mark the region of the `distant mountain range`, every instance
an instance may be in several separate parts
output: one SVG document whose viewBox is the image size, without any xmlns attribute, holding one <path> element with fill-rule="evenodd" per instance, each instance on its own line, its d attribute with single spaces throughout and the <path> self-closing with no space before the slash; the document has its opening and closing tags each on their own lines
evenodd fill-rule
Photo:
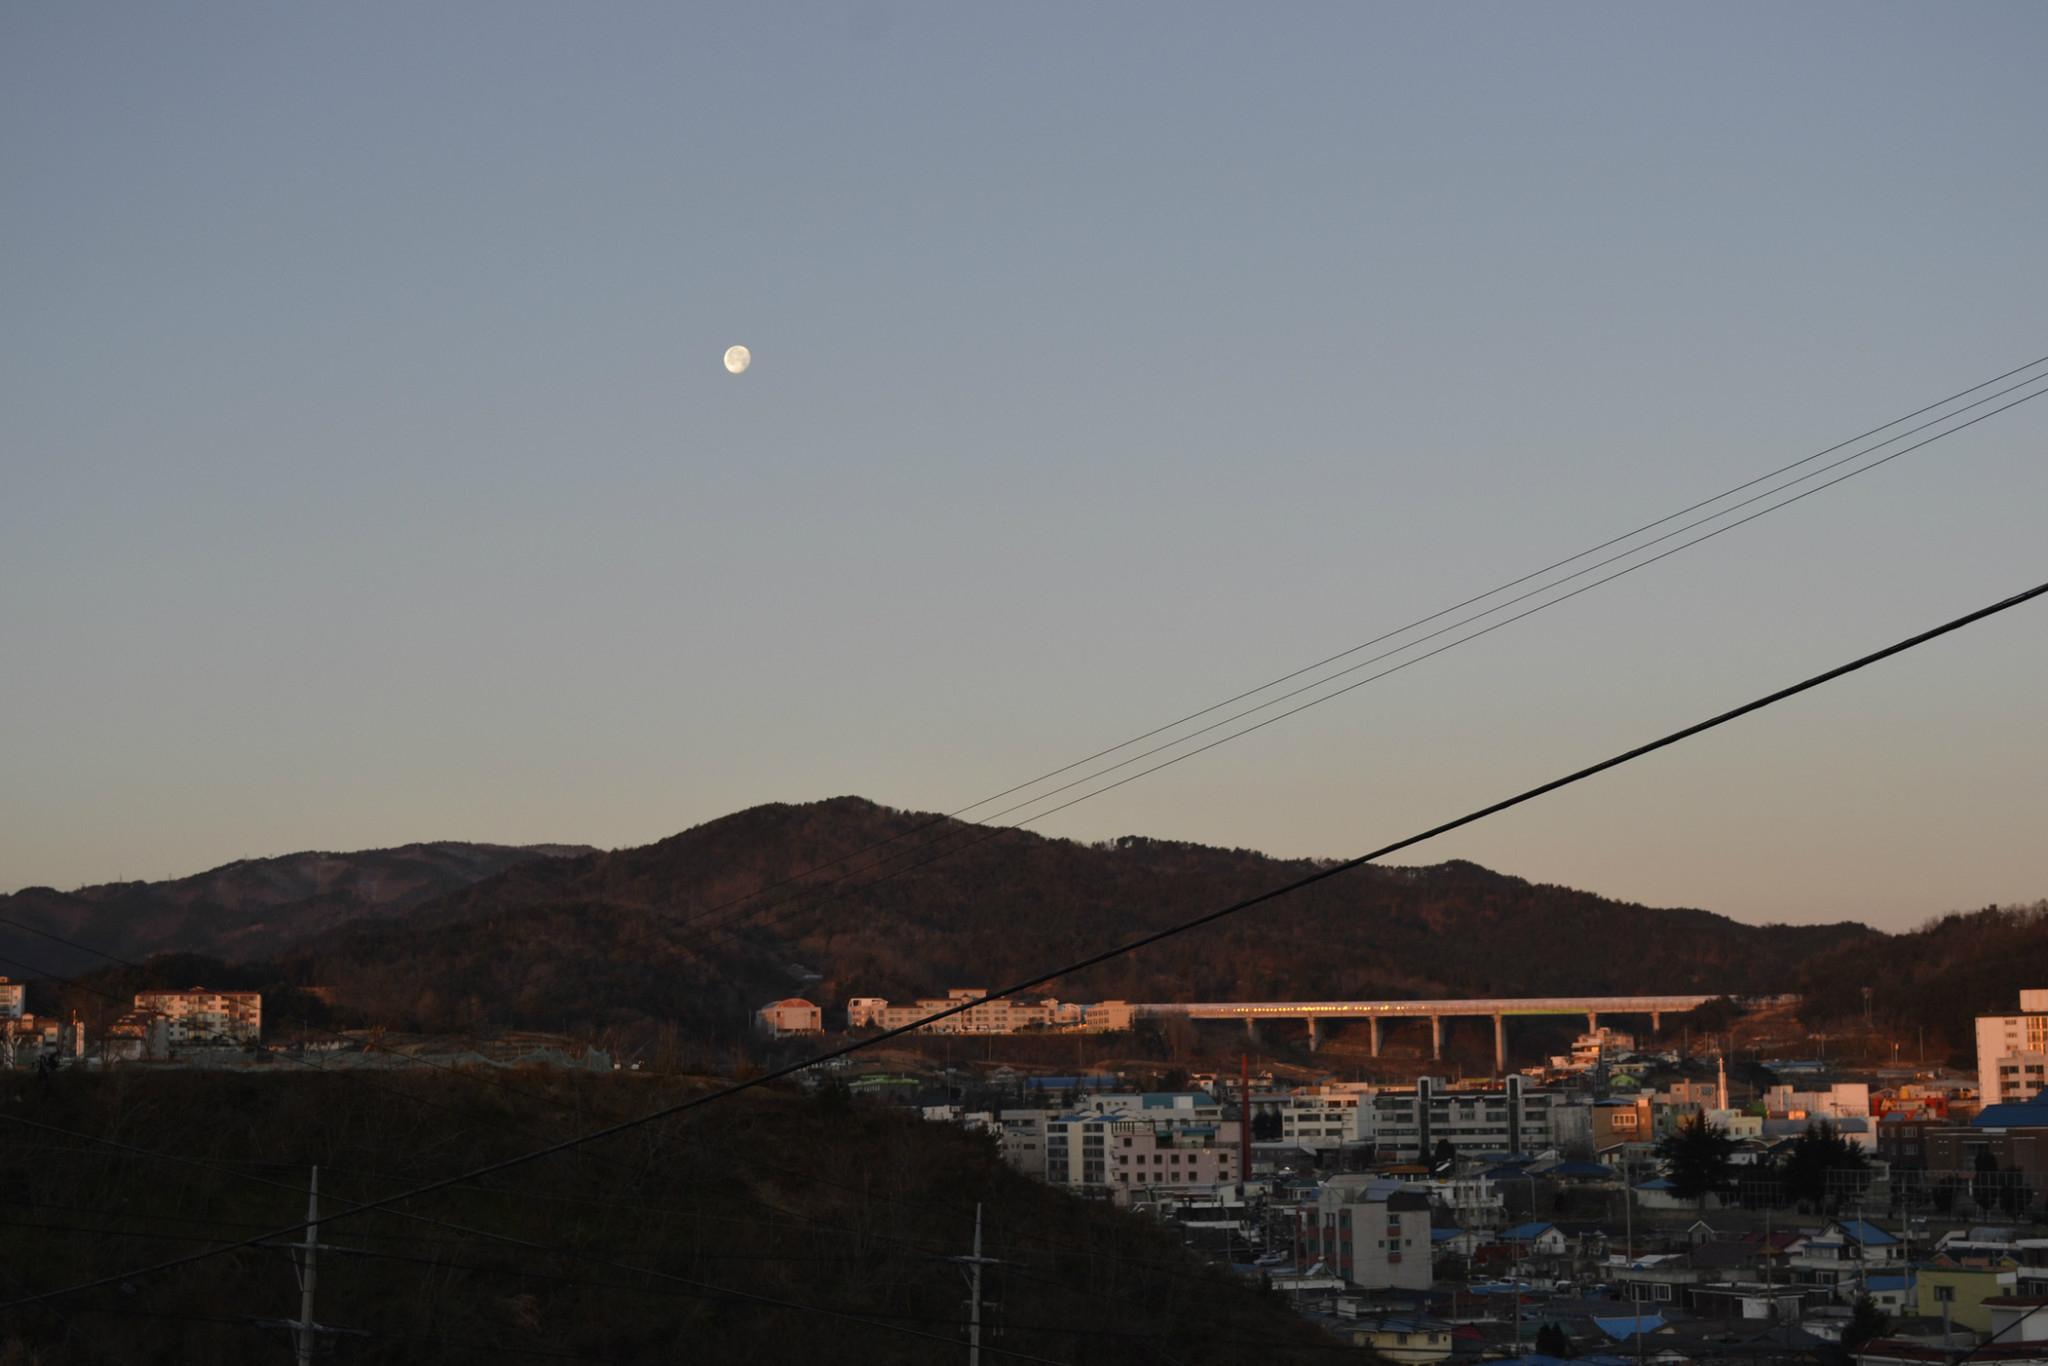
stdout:
<svg viewBox="0 0 2048 1366">
<path fill-rule="evenodd" d="M 264 959 L 328 933 L 361 916 L 400 914 L 528 860 L 593 853 L 585 846 L 545 845 L 515 847 L 457 841 L 349 853 L 306 852 L 278 857 L 241 860 L 197 875 L 169 881 L 102 884 L 67 892 L 34 886 L 0 898 L 0 955 L 16 977 L 74 973 L 103 964 L 103 954 L 133 960 L 163 952 L 185 952 L 238 961 Z M 100 952 L 65 945 L 64 939 Z"/>
<path fill-rule="evenodd" d="M 904 999 L 960 986 L 995 987 L 1289 880 L 1316 863 L 1135 837 L 1093 845 L 977 826 L 851 798 L 746 809 L 645 847 L 606 852 L 571 846 L 416 845 L 392 850 L 247 861 L 178 881 L 57 892 L 34 888 L 0 899 L 0 916 L 132 958 L 178 950 L 241 962 L 238 979 L 323 986 L 354 1015 L 404 1028 L 634 1029 L 670 1022 L 696 1034 L 736 1034 L 762 1001 L 799 993 L 833 1008 L 856 994 Z M 1876 1020 L 1960 1027 L 1973 1009 L 2009 1009 L 2013 981 L 2048 986 L 2048 915 L 1989 911 L 1897 937 L 1854 923 L 1752 926 L 1700 909 L 1656 909 L 1453 863 L 1362 869 L 1043 989 L 1071 1000 L 1305 999 L 1797 990 L 1811 994 L 1813 1021 L 1862 1015 L 1861 985 L 1880 986 Z M 91 965 L 90 957 L 0 923 L 0 954 L 61 973 Z"/>
</svg>

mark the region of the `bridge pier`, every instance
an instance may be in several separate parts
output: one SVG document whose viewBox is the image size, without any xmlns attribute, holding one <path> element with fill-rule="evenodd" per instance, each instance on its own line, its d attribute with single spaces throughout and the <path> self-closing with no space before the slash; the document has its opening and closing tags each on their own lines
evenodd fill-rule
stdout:
<svg viewBox="0 0 2048 1366">
<path fill-rule="evenodd" d="M 1587 1029 L 1588 1034 L 1592 1034 L 1597 1033 L 1598 1027 L 1598 1019 L 1597 1012 L 1588 1010 L 1587 1015 L 1588 1024 Z"/>
<path fill-rule="evenodd" d="M 1506 1066 L 1506 1055 L 1504 1017 L 1502 1013 L 1497 1012 L 1493 1014 L 1494 1036 L 1496 1055 L 1496 1074 L 1504 1074 Z"/>
<path fill-rule="evenodd" d="M 1375 1058 L 1380 1056 L 1383 1039 L 1383 1019 L 1377 1015 L 1370 1018 L 1370 1034 L 1371 1056 Z"/>
<path fill-rule="evenodd" d="M 1661 1012 L 1653 1010 L 1650 1014 L 1653 1035 L 1661 1030 Z"/>
<path fill-rule="evenodd" d="M 1307 1017 L 1307 1024 L 1309 1045 L 1311 1052 L 1318 1051 L 1320 1042 L 1320 1021 L 1316 1016 Z"/>
<path fill-rule="evenodd" d="M 1444 1034 L 1442 1015 L 1430 1015 L 1432 1034 L 1432 1053 L 1433 1059 L 1441 1059 Z"/>
<path fill-rule="evenodd" d="M 1247 1015 L 1245 1019 L 1248 1039 L 1254 1044 L 1258 1043 L 1260 1039 L 1256 1017 Z"/>
</svg>

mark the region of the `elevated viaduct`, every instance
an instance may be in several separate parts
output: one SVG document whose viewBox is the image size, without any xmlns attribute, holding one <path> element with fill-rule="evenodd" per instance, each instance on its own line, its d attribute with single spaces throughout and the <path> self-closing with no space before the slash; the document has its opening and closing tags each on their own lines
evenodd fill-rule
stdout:
<svg viewBox="0 0 2048 1366">
<path fill-rule="evenodd" d="M 1497 1068 L 1506 1070 L 1505 1017 L 1513 1015 L 1586 1015 L 1589 1033 L 1597 1029 L 1601 1014 L 1647 1014 L 1656 1030 L 1664 1013 L 1687 1011 L 1718 997 L 1710 995 L 1648 995 L 1640 996 L 1445 999 L 1441 1000 L 1188 1003 L 1151 1003 L 1131 1005 L 1133 1018 L 1183 1015 L 1193 1019 L 1242 1020 L 1255 1038 L 1260 1019 L 1304 1019 L 1308 1025 L 1311 1049 L 1319 1045 L 1323 1021 L 1363 1019 L 1371 1021 L 1371 1050 L 1374 1057 L 1380 1054 L 1386 1020 L 1402 1018 L 1429 1018 L 1432 1029 L 1433 1057 L 1441 1057 L 1446 1017 L 1492 1017 Z"/>
</svg>

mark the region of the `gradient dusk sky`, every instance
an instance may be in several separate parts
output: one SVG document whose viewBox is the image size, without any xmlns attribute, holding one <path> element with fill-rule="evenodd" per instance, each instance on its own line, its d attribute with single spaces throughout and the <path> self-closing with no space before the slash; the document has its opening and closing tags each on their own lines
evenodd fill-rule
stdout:
<svg viewBox="0 0 2048 1366">
<path fill-rule="evenodd" d="M 8 5 L 0 30 L 0 889 L 182 875 L 239 857 L 445 839 L 639 844 L 750 804 L 855 793 L 900 807 L 948 810 L 1241 690 L 2048 352 L 2048 6 L 1982 5 L 529 5 Z M 1134 833 L 1333 857 L 1372 847 L 2048 579 L 2048 398 L 1457 650 L 1057 816 L 1042 829 L 1083 839 Z M 1947 909 L 2048 896 L 2048 604 L 2036 603 L 1716 735 L 1405 856 L 1465 857 L 1530 878 L 1758 920 L 1856 918 L 1895 928 Z"/>
</svg>

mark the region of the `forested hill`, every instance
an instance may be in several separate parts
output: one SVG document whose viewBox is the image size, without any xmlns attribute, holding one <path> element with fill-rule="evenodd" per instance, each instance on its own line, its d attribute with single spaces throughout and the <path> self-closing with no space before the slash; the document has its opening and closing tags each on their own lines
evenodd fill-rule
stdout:
<svg viewBox="0 0 2048 1366">
<path fill-rule="evenodd" d="M 547 845 L 520 847 L 461 842 L 440 842 L 349 853 L 310 852 L 241 860 L 185 878 L 156 882 L 122 882 L 85 887 L 69 892 L 34 886 L 0 898 L 0 955 L 10 960 L 0 970 L 18 976 L 73 974 L 102 964 L 105 954 L 132 960 L 158 953 L 183 952 L 236 960 L 263 958 L 334 929 L 358 916 L 396 914 L 530 859 L 590 852 L 583 846 Z"/>
<path fill-rule="evenodd" d="M 387 921 L 362 922 L 296 956 L 287 966 L 297 980 L 331 986 L 387 1019 L 434 1025 L 597 1026 L 663 1018 L 733 1028 L 762 1000 L 798 992 L 832 1006 L 855 994 L 903 998 L 960 986 L 997 986 L 1274 885 L 1316 866 L 1247 852 L 1133 838 L 1095 846 L 973 826 L 842 798 L 748 809 L 643 848 L 525 862 Z M 1451 863 L 1430 867 L 1359 870 L 1046 989 L 1071 1000 L 1251 999 L 1762 990 L 1814 956 L 1875 934 L 1862 925 L 1750 926 L 1697 909 L 1653 909 Z"/>
<path fill-rule="evenodd" d="M 1802 995 L 1801 1017 L 1818 1029 L 1854 1024 L 1864 1019 L 1863 988 L 1871 988 L 1870 1022 L 1878 1031 L 1911 1041 L 1916 1030 L 1926 1030 L 1926 1040 L 1963 1054 L 1974 1048 L 1974 1016 L 2015 1012 L 2021 989 L 2048 987 L 2048 900 L 2028 906 L 1988 907 L 1977 912 L 1945 915 L 1907 934 L 1871 936 L 1844 944 L 1804 962 L 1787 977 L 1786 989 Z"/>
</svg>

